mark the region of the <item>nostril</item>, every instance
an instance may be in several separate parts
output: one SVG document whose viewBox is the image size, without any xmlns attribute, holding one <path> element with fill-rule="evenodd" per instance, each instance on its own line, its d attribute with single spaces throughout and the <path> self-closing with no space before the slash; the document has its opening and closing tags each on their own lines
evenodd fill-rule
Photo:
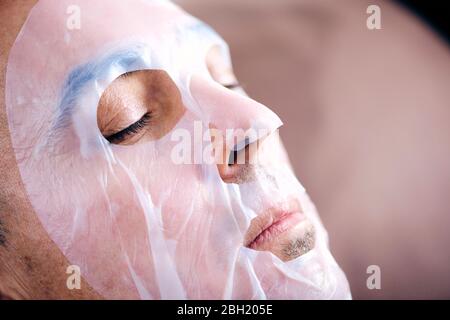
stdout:
<svg viewBox="0 0 450 320">
<path fill-rule="evenodd" d="M 230 152 L 228 159 L 228 166 L 232 166 L 240 164 L 247 164 L 249 159 L 249 150 L 250 140 L 247 136 L 244 140 L 234 146 L 234 147 Z"/>
<path fill-rule="evenodd" d="M 235 146 L 225 154 L 224 161 L 225 162 L 217 163 L 219 173 L 223 181 L 227 183 L 237 183 L 237 184 L 252 180 L 254 177 L 254 167 L 256 154 L 257 152 L 258 140 L 254 141 L 250 138 L 246 138 L 235 144 Z"/>
<path fill-rule="evenodd" d="M 237 165 L 238 161 L 237 161 L 239 153 L 240 152 L 236 150 L 232 150 L 230 153 L 228 161 L 228 166 L 232 166 Z"/>
<path fill-rule="evenodd" d="M 239 183 L 243 181 L 243 172 L 246 171 L 245 168 L 247 165 L 246 159 L 248 158 L 244 155 L 247 153 L 248 145 L 243 148 L 239 149 L 235 148 L 229 152 L 228 157 L 224 159 L 228 162 L 222 164 L 218 164 L 219 173 L 224 182 L 229 183 Z"/>
</svg>

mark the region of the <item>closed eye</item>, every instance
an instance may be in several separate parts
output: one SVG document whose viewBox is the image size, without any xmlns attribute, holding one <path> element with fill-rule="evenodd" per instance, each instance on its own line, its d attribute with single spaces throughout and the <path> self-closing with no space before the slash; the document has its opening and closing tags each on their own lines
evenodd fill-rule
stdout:
<svg viewBox="0 0 450 320">
<path fill-rule="evenodd" d="M 243 87 L 238 83 L 237 82 L 235 83 L 228 84 L 226 85 L 222 85 L 226 88 L 231 90 Z"/>
<path fill-rule="evenodd" d="M 141 132 L 147 128 L 149 123 L 151 119 L 151 112 L 148 112 L 142 116 L 139 120 L 122 130 L 109 136 L 105 137 L 110 143 L 113 143 L 118 144 L 126 139 L 127 137 L 132 136 Z"/>
<path fill-rule="evenodd" d="M 99 100 L 97 112 L 97 123 L 99 130 L 103 137 L 113 144 L 130 146 L 141 142 L 158 140 L 170 132 L 182 117 L 185 111 L 181 96 L 177 86 L 166 72 L 162 70 L 138 70 L 120 76 L 113 81 L 106 89 Z"/>
</svg>

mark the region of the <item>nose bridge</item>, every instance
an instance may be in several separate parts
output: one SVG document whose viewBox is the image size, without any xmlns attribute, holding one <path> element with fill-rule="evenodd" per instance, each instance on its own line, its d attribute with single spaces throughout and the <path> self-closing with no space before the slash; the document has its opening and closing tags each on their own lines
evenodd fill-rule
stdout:
<svg viewBox="0 0 450 320">
<path fill-rule="evenodd" d="M 276 114 L 268 108 L 244 95 L 237 93 L 225 88 L 211 79 L 200 77 L 191 78 L 191 90 L 192 96 L 199 105 L 204 117 L 209 121 L 209 127 L 219 131 L 219 139 L 221 143 L 217 144 L 216 139 L 212 138 L 212 142 L 220 152 L 215 154 L 216 164 L 221 178 L 228 183 L 243 183 L 251 179 L 254 161 L 257 157 L 259 141 L 269 136 L 281 126 L 282 122 Z"/>
<path fill-rule="evenodd" d="M 191 92 L 193 97 L 199 105 L 204 115 L 213 127 L 224 132 L 227 130 L 241 130 L 245 131 L 252 129 L 257 132 L 261 131 L 269 134 L 273 132 L 282 125 L 282 121 L 275 113 L 265 106 L 248 97 L 225 88 L 214 81 L 201 76 L 196 76 L 191 79 Z"/>
</svg>

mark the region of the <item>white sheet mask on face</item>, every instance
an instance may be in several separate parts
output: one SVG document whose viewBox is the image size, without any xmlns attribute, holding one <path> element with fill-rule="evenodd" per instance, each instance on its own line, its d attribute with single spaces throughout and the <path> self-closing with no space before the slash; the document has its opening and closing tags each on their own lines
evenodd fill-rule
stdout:
<svg viewBox="0 0 450 320">
<path fill-rule="evenodd" d="M 284 299 L 351 298 L 347 280 L 328 250 L 327 236 L 312 204 L 291 170 L 283 147 L 276 134 L 282 122 L 272 111 L 243 94 L 223 87 L 210 76 L 205 57 L 213 46 L 220 46 L 227 64 L 229 59 L 225 42 L 207 26 L 166 1 L 121 0 L 99 1 L 85 0 L 55 1 L 41 0 L 32 10 L 11 51 L 7 68 L 6 103 L 11 136 L 22 179 L 34 209 L 48 233 L 71 263 L 80 267 L 82 275 L 94 289 L 106 298 L 177 299 Z M 103 93 L 121 75 L 140 70 L 164 70 L 177 87 L 184 112 L 174 126 L 161 137 L 125 146 L 111 143 L 103 136 L 97 123 L 97 109 Z M 207 146 L 211 127 L 218 130 L 238 129 L 262 132 L 247 143 L 261 140 L 257 164 L 248 167 L 251 173 L 227 183 L 215 163 L 199 161 L 176 163 L 173 156 L 183 134 L 193 137 L 199 127 L 206 136 L 201 142 Z M 252 220 L 271 212 L 292 212 L 292 203 L 299 203 L 302 213 L 315 229 L 314 249 L 285 263 L 271 252 L 251 250 L 243 245 Z M 79 12 L 79 28 L 68 28 L 69 8 L 74 6 Z M 233 139 L 223 138 L 227 151 L 235 148 Z"/>
</svg>

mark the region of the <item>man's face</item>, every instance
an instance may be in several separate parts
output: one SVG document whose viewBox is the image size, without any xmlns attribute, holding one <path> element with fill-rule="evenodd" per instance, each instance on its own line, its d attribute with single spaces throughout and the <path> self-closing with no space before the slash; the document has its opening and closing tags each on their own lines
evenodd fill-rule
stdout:
<svg viewBox="0 0 450 320">
<path fill-rule="evenodd" d="M 109 1 L 107 5 L 100 1 L 41 1 L 35 6 L 10 53 L 6 83 L 6 106 L 12 142 L 23 183 L 35 212 L 46 231 L 72 265 L 79 266 L 83 277 L 101 295 L 107 298 L 310 298 L 348 297 L 348 289 L 345 278 L 329 253 L 325 233 L 312 205 L 291 170 L 282 145 L 276 134 L 282 122 L 271 110 L 246 96 L 234 77 L 225 42 L 208 27 L 172 5 L 158 1 Z M 79 12 L 79 26 L 70 27 L 69 12 Z"/>
</svg>

